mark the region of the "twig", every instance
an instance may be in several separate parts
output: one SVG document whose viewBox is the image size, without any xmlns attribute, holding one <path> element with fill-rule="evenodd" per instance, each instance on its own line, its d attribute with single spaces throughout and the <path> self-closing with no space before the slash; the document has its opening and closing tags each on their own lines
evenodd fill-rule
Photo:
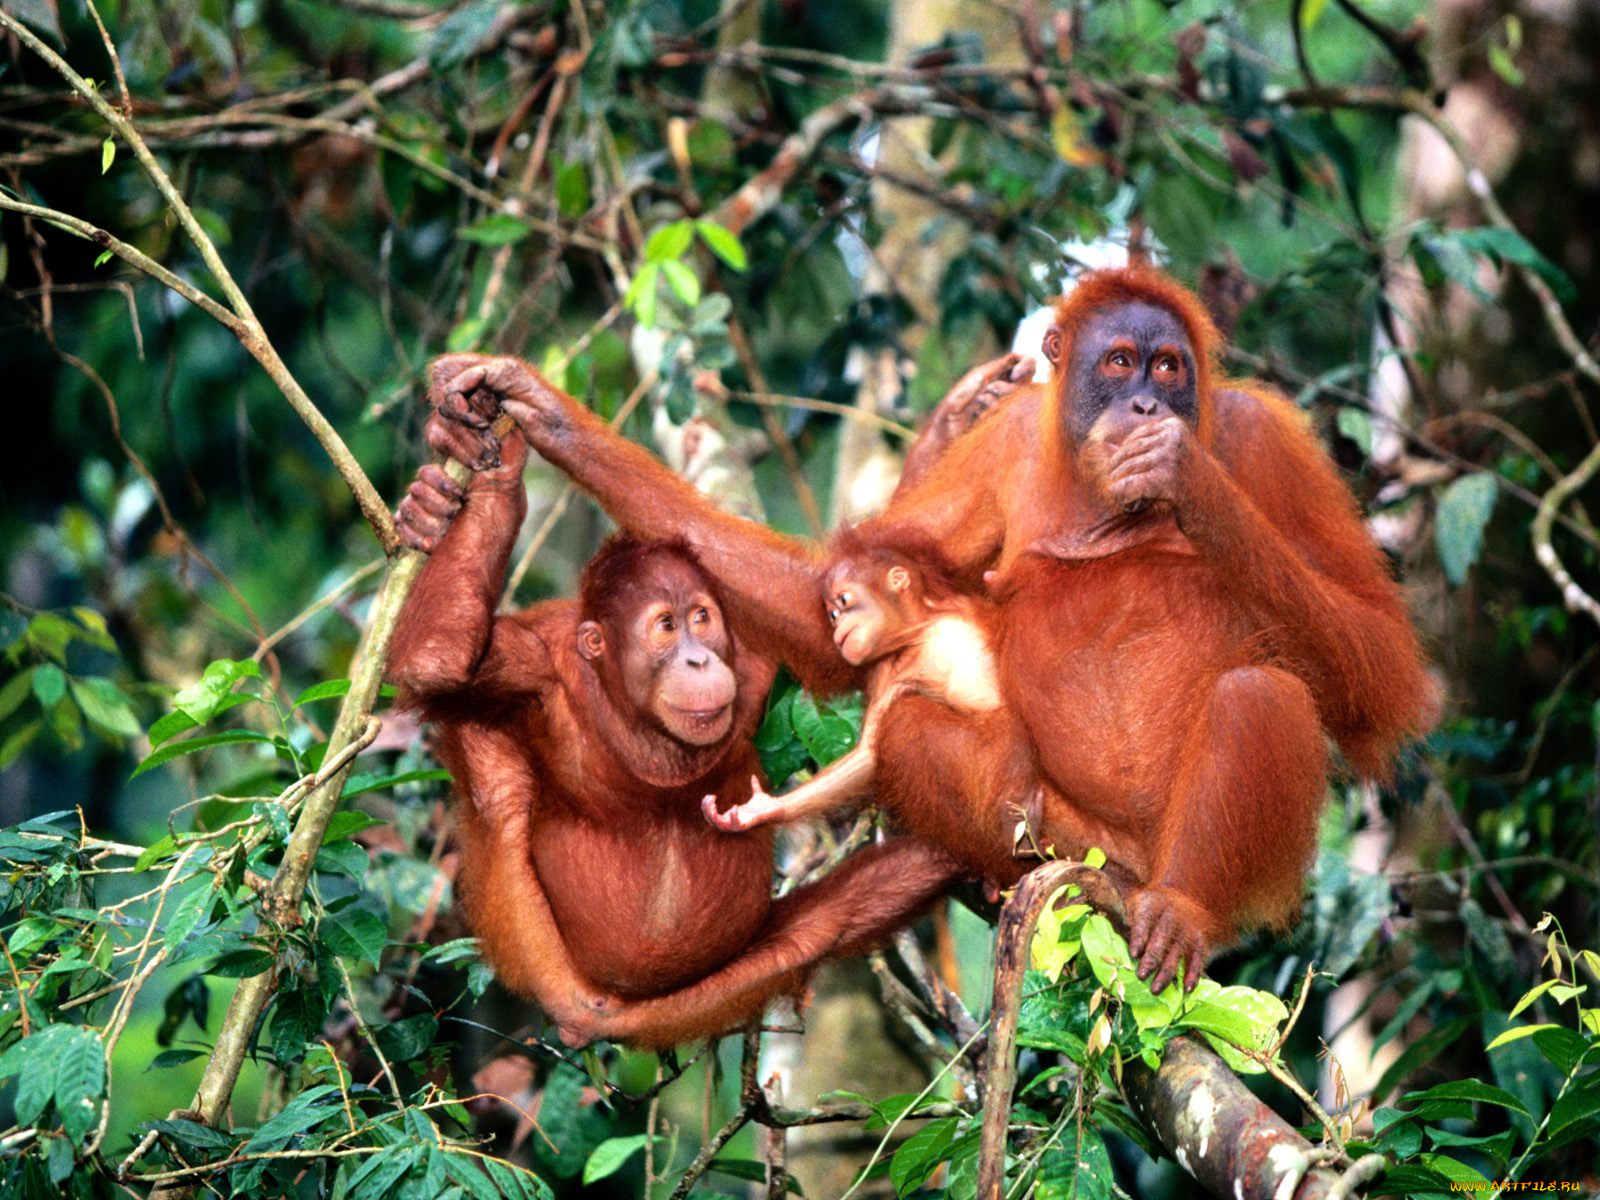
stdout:
<svg viewBox="0 0 1600 1200">
<path fill-rule="evenodd" d="M 785 394 L 727 390 L 725 394 L 730 401 L 766 406 L 807 409 L 813 411 L 838 415 L 845 418 L 871 424 L 909 442 L 915 439 L 917 431 L 901 423 L 855 406 Z"/>
<path fill-rule="evenodd" d="M 238 323 L 224 321 L 249 353 L 262 365 L 289 403 L 329 455 L 387 553 L 398 545 L 393 521 L 387 507 L 335 428 L 315 406 L 278 354 L 216 248 L 130 119 L 112 107 L 88 81 L 22 23 L 0 8 L 0 25 L 38 54 L 126 142 L 222 290 Z M 218 315 L 211 307 L 200 305 L 214 317 Z M 191 288 L 188 299 L 200 293 Z"/>
<path fill-rule="evenodd" d="M 1027 968 L 1033 931 L 1048 901 L 1069 884 L 1078 884 L 1089 901 L 1120 917 L 1121 903 L 1103 874 L 1080 863 L 1059 860 L 1043 864 L 1024 876 L 1003 908 L 998 927 L 988 1049 L 984 1067 L 984 1092 L 977 1188 L 977 1200 L 1002 1200 L 1004 1193 L 1006 1150 L 1012 1095 L 1016 1080 L 1016 1038 L 1023 978 Z"/>
<path fill-rule="evenodd" d="M 759 1056 L 759 1030 L 746 1032 L 741 1067 L 741 1096 L 739 1109 L 715 1134 L 706 1139 L 701 1149 L 689 1165 L 671 1194 L 670 1200 L 683 1200 L 709 1168 L 717 1153 L 747 1124 L 759 1115 L 764 1115 L 766 1097 L 754 1083 L 754 1074 Z M 711 1078 L 712 1072 L 708 1070 L 707 1079 Z"/>
<path fill-rule="evenodd" d="M 383 1074 L 388 1082 L 397 1102 L 403 1108 L 405 1104 L 405 1096 L 376 1037 L 363 1016 L 356 995 L 354 982 L 342 958 L 334 957 L 358 1031 L 371 1048 L 380 1065 Z"/>
<path fill-rule="evenodd" d="M 1596 445 L 1568 475 L 1557 480 L 1542 497 L 1530 531 L 1536 559 L 1557 586 L 1568 611 L 1583 612 L 1600 625 L 1600 602 L 1578 585 L 1552 545 L 1553 522 L 1562 506 L 1600 472 L 1600 445 Z M 1407 110 L 1426 123 L 1446 142 L 1462 167 L 1468 188 L 1477 200 L 1486 219 L 1492 226 L 1522 236 L 1505 212 L 1465 138 L 1421 93 L 1407 93 Z M 1595 385 L 1600 385 L 1600 363 L 1586 348 L 1569 323 L 1553 290 L 1535 270 L 1522 264 L 1513 265 L 1516 272 L 1538 301 L 1546 324 L 1575 367 Z"/>
<path fill-rule="evenodd" d="M 801 462 L 792 440 L 772 408 L 763 406 L 760 411 L 764 429 L 777 449 L 813 536 L 820 539 L 827 533 L 815 497 L 805 477 Z M 736 317 L 730 317 L 728 324 L 731 343 L 747 376 L 758 393 L 770 394 L 767 380 L 741 321 Z"/>
<path fill-rule="evenodd" d="M 358 569 L 276 631 L 262 638 L 251 657 L 257 661 L 280 642 L 298 629 L 314 616 L 327 608 L 357 585 L 383 567 L 384 559 L 376 559 Z"/>
<path fill-rule="evenodd" d="M 962 1115 L 968 1115 L 964 1109 L 953 1105 L 936 1105 L 921 1107 L 921 1102 L 934 1091 L 950 1071 L 952 1062 L 966 1055 L 981 1036 L 981 1031 L 958 1049 L 953 1059 L 945 1063 L 894 1120 L 887 1125 L 879 1142 L 869 1160 L 860 1170 L 851 1186 L 839 1199 L 846 1200 L 855 1195 L 870 1176 L 873 1169 L 881 1159 L 891 1139 L 902 1123 L 909 1119 L 918 1119 L 936 1115 L 935 1109 L 946 1110 L 945 1115 L 954 1115 L 947 1110 L 953 1109 Z"/>
</svg>

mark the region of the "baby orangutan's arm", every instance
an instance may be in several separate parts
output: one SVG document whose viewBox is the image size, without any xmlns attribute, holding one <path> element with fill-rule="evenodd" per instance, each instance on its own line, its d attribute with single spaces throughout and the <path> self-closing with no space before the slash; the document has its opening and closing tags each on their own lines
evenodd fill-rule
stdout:
<svg viewBox="0 0 1600 1200">
<path fill-rule="evenodd" d="M 701 803 L 708 822 L 725 831 L 736 832 L 771 823 L 790 823 L 826 814 L 870 793 L 876 773 L 877 758 L 875 746 L 883 714 L 894 700 L 917 689 L 907 683 L 896 683 L 870 704 L 864 720 L 860 742 L 843 756 L 826 766 L 807 782 L 781 796 L 774 796 L 764 791 L 757 780 L 749 800 L 724 811 L 719 809 L 716 795 L 706 795 Z"/>
</svg>

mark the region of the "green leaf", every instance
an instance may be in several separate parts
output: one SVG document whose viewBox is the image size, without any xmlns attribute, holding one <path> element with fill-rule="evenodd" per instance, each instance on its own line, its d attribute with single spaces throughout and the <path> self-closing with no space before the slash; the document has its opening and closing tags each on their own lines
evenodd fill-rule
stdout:
<svg viewBox="0 0 1600 1200">
<path fill-rule="evenodd" d="M 1543 1030 L 1561 1028 L 1554 1024 L 1546 1023 L 1513 1027 L 1505 1031 L 1495 1038 L 1485 1047 L 1486 1051 L 1495 1049 L 1506 1044 L 1531 1036 Z"/>
<path fill-rule="evenodd" d="M 582 216 L 590 207 L 591 195 L 587 172 L 582 162 L 567 162 L 556 169 L 554 185 L 560 215 L 569 220 Z"/>
<path fill-rule="evenodd" d="M 633 310 L 639 323 L 647 328 L 654 327 L 657 298 L 657 286 L 660 269 L 656 263 L 646 263 L 634 277 L 625 296 L 625 306 Z"/>
<path fill-rule="evenodd" d="M 156 862 L 174 851 L 176 847 L 175 840 L 172 835 L 165 835 L 141 852 L 134 864 L 133 869 L 134 873 L 139 873 L 149 869 Z"/>
<path fill-rule="evenodd" d="M 681 261 L 669 260 L 661 264 L 662 271 L 673 290 L 686 306 L 692 307 L 698 303 L 701 293 L 701 284 L 693 270 Z"/>
<path fill-rule="evenodd" d="M 394 1184 L 409 1171 L 422 1152 L 422 1147 L 407 1143 L 402 1143 L 370 1156 L 356 1166 L 348 1177 L 348 1200 L 378 1200 L 389 1195 Z"/>
<path fill-rule="evenodd" d="M 100 648 L 109 651 L 115 651 L 116 647 L 115 641 L 111 638 L 105 617 L 94 609 L 84 606 L 74 606 L 71 611 L 88 634 L 87 639 Z"/>
<path fill-rule="evenodd" d="M 61 1123 L 76 1144 L 80 1142 L 98 1117 L 98 1102 L 104 1095 L 106 1075 L 104 1046 L 97 1031 L 79 1026 L 55 1023 L 38 1029 L 0 1055 L 0 1079 L 18 1075 L 15 1114 L 18 1122 L 35 1125 L 52 1100 Z"/>
<path fill-rule="evenodd" d="M 110 250 L 104 250 L 95 257 L 93 264 L 94 268 L 99 268 L 109 261 L 114 257 L 114 252 Z"/>
<path fill-rule="evenodd" d="M 186 714 L 198 725 L 206 724 L 223 709 L 223 704 L 240 680 L 260 677 L 260 665 L 252 660 L 235 660 L 221 659 L 209 663 L 199 680 L 178 692 L 173 700 L 174 708 Z"/>
<path fill-rule="evenodd" d="M 232 1147 L 234 1139 L 227 1134 L 204 1124 L 186 1118 L 172 1118 L 142 1123 L 141 1129 L 162 1133 L 182 1147 L 199 1152 L 226 1150 Z"/>
<path fill-rule="evenodd" d="M 931 1172 L 947 1159 L 951 1145 L 955 1138 L 959 1119 L 952 1117 L 930 1121 L 903 1143 L 896 1151 L 890 1165 L 890 1179 L 898 1196 L 904 1196 L 919 1187 Z"/>
<path fill-rule="evenodd" d="M 834 761 L 853 747 L 857 739 L 858 722 L 856 709 L 841 702 L 818 702 L 808 693 L 803 691 L 796 694 L 792 702 L 790 716 L 795 734 L 818 764 L 825 765 Z"/>
<path fill-rule="evenodd" d="M 1498 263 L 1508 262 L 1525 268 L 1540 276 L 1563 303 L 1571 304 L 1577 297 L 1576 287 L 1563 270 L 1543 255 L 1521 234 L 1514 230 L 1495 227 L 1482 227 L 1451 231 L 1444 236 Z"/>
<path fill-rule="evenodd" d="M 486 318 L 475 316 L 464 320 L 454 327 L 447 337 L 446 347 L 452 353 L 474 352 L 480 345 L 488 329 L 488 324 Z"/>
<path fill-rule="evenodd" d="M 1439 497 L 1436 524 L 1436 543 L 1441 564 L 1448 580 L 1458 586 L 1464 583 L 1470 569 L 1478 560 L 1482 547 L 1484 531 L 1493 512 L 1498 493 L 1495 476 L 1487 471 L 1460 477 L 1447 486 Z"/>
<path fill-rule="evenodd" d="M 500 6 L 499 0 L 476 0 L 455 10 L 439 25 L 429 51 L 430 64 L 436 72 L 446 72 L 461 64 L 474 55 L 491 30 Z"/>
<path fill-rule="evenodd" d="M 1600 1115 L 1600 1086 L 1592 1085 L 1595 1078 L 1592 1074 L 1589 1078 L 1591 1085 L 1583 1090 L 1573 1090 L 1556 1102 L 1551 1110 L 1547 1130 L 1549 1136 L 1553 1137 L 1569 1127 Z"/>
<path fill-rule="evenodd" d="M 1117 1194 L 1108 1150 L 1099 1132 L 1086 1124 L 1074 1150 L 1062 1146 L 1046 1152 L 1040 1163 L 1036 1193 L 1036 1200 L 1104 1200 Z"/>
<path fill-rule="evenodd" d="M 56 1061 L 55 1106 L 64 1127 L 75 1143 L 79 1143 L 97 1122 L 99 1102 L 104 1095 L 106 1082 L 105 1048 L 98 1033 L 87 1028 L 72 1026 L 54 1026 L 71 1032 L 59 1037 L 60 1045 L 55 1051 Z"/>
<path fill-rule="evenodd" d="M 297 695 L 292 702 L 292 707 L 297 708 L 308 703 L 347 695 L 350 687 L 350 680 L 346 678 L 328 680 L 309 686 Z"/>
<path fill-rule="evenodd" d="M 110 679 L 101 676 L 71 680 L 71 690 L 75 700 L 87 719 L 109 732 L 125 738 L 137 737 L 143 730 L 132 710 L 130 698 Z"/>
<path fill-rule="evenodd" d="M 1421 1160 L 1426 1166 L 1442 1175 L 1452 1183 L 1487 1185 L 1484 1176 L 1453 1157 L 1434 1153 L 1421 1154 Z"/>
<path fill-rule="evenodd" d="M 165 745 L 154 751 L 137 766 L 129 778 L 134 778 L 175 758 L 222 745 L 246 743 L 272 743 L 273 739 L 268 735 L 250 730 L 229 730 L 193 738 Z"/>
<path fill-rule="evenodd" d="M 28 668 L 9 679 L 0 689 L 0 720 L 4 720 L 17 710 L 32 692 L 32 677 L 36 668 Z"/>
<path fill-rule="evenodd" d="M 48 916 L 30 916 L 20 921 L 12 931 L 7 942 L 7 949 L 13 959 L 26 958 L 66 928 L 62 923 Z"/>
<path fill-rule="evenodd" d="M 510 214 L 501 212 L 490 214 L 467 226 L 456 230 L 456 236 L 460 239 L 492 247 L 512 245 L 526 239 L 534 229 L 529 223 Z"/>
<path fill-rule="evenodd" d="M 449 772 L 441 769 L 421 769 L 397 773 L 369 772 L 354 774 L 348 778 L 341 794 L 345 799 L 373 791 L 388 789 L 402 784 L 427 781 L 449 782 L 451 778 Z"/>
<path fill-rule="evenodd" d="M 46 1155 L 47 1172 L 52 1183 L 58 1186 L 66 1182 L 72 1175 L 76 1161 L 73 1144 L 69 1139 L 53 1137 L 47 1140 Z"/>
<path fill-rule="evenodd" d="M 1203 978 L 1188 998 L 1177 1023 L 1183 1027 L 1196 1029 L 1224 1040 L 1234 1046 L 1247 1050 L 1266 1051 L 1276 1042 L 1281 1024 L 1288 1016 L 1287 1008 L 1279 998 L 1269 993 L 1242 986 L 1222 986 Z M 1265 1069 L 1253 1060 L 1245 1058 L 1249 1071 L 1258 1072 Z"/>
<path fill-rule="evenodd" d="M 329 1084 L 311 1088 L 294 1097 L 284 1108 L 258 1128 L 245 1145 L 250 1151 L 267 1152 L 286 1148 L 298 1137 L 326 1121 L 346 1119 L 339 1087 Z M 417 1110 L 407 1109 L 407 1115 Z"/>
<path fill-rule="evenodd" d="M 63 664 L 66 646 L 82 634 L 73 624 L 56 614 L 47 612 L 36 614 L 28 624 L 25 635 L 27 642 L 41 654 Z"/>
<path fill-rule="evenodd" d="M 1512 87 L 1521 87 L 1525 81 L 1524 73 L 1516 66 L 1507 48 L 1491 42 L 1487 49 L 1487 58 L 1490 66 L 1501 79 Z"/>
<path fill-rule="evenodd" d="M 314 863 L 314 870 L 325 873 L 342 874 L 354 879 L 361 879 L 372 863 L 367 850 L 358 844 L 350 841 L 338 841 L 319 848 Z"/>
<path fill-rule="evenodd" d="M 1564 1074 L 1573 1074 L 1580 1064 L 1594 1059 L 1594 1042 L 1571 1029 L 1560 1025 L 1537 1030 L 1533 1039 L 1541 1054 L 1553 1065 Z"/>
<path fill-rule="evenodd" d="M 382 1050 L 394 1062 L 408 1062 L 417 1058 L 433 1043 L 438 1030 L 438 1020 L 430 1013 L 421 1013 L 384 1025 L 376 1026 L 375 1034 Z"/>
<path fill-rule="evenodd" d="M 377 964 L 387 940 L 387 929 L 384 922 L 373 913 L 364 909 L 351 908 L 335 913 L 329 912 L 320 923 L 318 930 L 321 940 L 338 956 Z"/>
<path fill-rule="evenodd" d="M 660 227 L 649 236 L 644 247 L 644 256 L 647 264 L 657 264 L 681 259 L 693 244 L 694 224 L 687 220 L 679 220 Z"/>
<path fill-rule="evenodd" d="M 1368 412 L 1357 407 L 1343 406 L 1338 409 L 1336 421 L 1338 432 L 1355 443 L 1364 456 L 1371 456 L 1373 441 L 1373 430 L 1371 418 Z"/>
<path fill-rule="evenodd" d="M 67 689 L 67 676 L 63 670 L 50 662 L 35 667 L 32 673 L 32 686 L 34 694 L 41 706 L 46 709 L 52 708 L 65 696 Z"/>
<path fill-rule="evenodd" d="M 649 1135 L 640 1134 L 632 1136 L 609 1138 L 598 1145 L 589 1156 L 582 1170 L 582 1182 L 586 1186 L 615 1173 L 635 1154 L 642 1150 L 649 1140 Z"/>
<path fill-rule="evenodd" d="M 10 735 L 0 745 L 0 770 L 9 766 L 35 738 L 42 728 L 42 722 L 34 721 L 20 728 Z"/>
<path fill-rule="evenodd" d="M 1425 1033 L 1409 1046 L 1385 1071 L 1378 1084 L 1372 1090 L 1373 1095 L 1389 1095 L 1396 1085 L 1420 1065 L 1433 1060 L 1469 1030 L 1477 1028 L 1479 1019 L 1471 1014 L 1452 1020 Z"/>
<path fill-rule="evenodd" d="M 102 175 L 108 173 L 115 159 L 116 147 L 114 139 L 108 136 L 103 142 L 101 150 L 101 159 Z"/>
<path fill-rule="evenodd" d="M 1411 1092 L 1402 1097 L 1403 1102 L 1418 1103 L 1445 1100 L 1464 1100 L 1488 1104 L 1512 1110 L 1526 1115 L 1528 1111 L 1523 1104 L 1508 1092 L 1479 1081 L 1469 1079 L 1444 1083 L 1422 1091 Z"/>
<path fill-rule="evenodd" d="M 695 223 L 695 229 L 701 238 L 718 258 L 735 271 L 745 271 L 748 265 L 748 257 L 738 236 L 724 227 L 709 220 L 700 220 Z"/>
<path fill-rule="evenodd" d="M 212 880 L 208 878 L 198 878 L 189 886 L 193 889 L 188 891 L 172 910 L 163 933 L 163 943 L 170 953 L 178 949 L 201 923 L 209 916 L 214 898 Z"/>
<path fill-rule="evenodd" d="M 200 723 L 188 714 L 174 709 L 152 725 L 149 732 L 150 746 L 155 747 L 190 730 L 198 730 Z M 211 716 L 211 721 L 243 704 L 260 704 L 259 696 L 253 696 L 247 691 L 236 691 L 223 699 Z"/>
<path fill-rule="evenodd" d="M 363 812 L 349 809 L 341 809 L 333 814 L 326 828 L 323 839 L 324 845 L 352 835 L 370 827 L 384 824 L 384 822 Z"/>
</svg>

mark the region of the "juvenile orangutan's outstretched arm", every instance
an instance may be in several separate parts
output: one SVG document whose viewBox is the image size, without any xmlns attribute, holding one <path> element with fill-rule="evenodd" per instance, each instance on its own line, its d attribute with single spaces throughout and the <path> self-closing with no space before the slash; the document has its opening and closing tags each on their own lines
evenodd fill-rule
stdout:
<svg viewBox="0 0 1600 1200">
<path fill-rule="evenodd" d="M 877 769 L 877 738 L 884 714 L 897 698 L 918 690 L 915 686 L 897 681 L 872 700 L 864 717 L 859 744 L 824 768 L 806 782 L 780 796 L 770 795 L 754 778 L 751 799 L 721 812 L 715 794 L 703 797 L 703 813 L 711 824 L 733 833 L 769 823 L 790 823 L 826 814 L 860 799 L 872 791 Z"/>
<path fill-rule="evenodd" d="M 876 756 L 864 746 L 857 746 L 819 772 L 808 781 L 780 796 L 768 794 L 755 779 L 750 799 L 723 811 L 719 810 L 715 794 L 703 797 L 702 808 L 707 821 L 724 831 L 739 832 L 770 823 L 790 823 L 824 815 L 860 799 L 871 791 L 876 768 Z"/>
</svg>

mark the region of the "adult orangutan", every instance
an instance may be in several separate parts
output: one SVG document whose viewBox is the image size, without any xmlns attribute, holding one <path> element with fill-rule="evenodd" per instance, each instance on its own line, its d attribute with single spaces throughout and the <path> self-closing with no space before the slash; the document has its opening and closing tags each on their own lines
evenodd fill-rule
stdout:
<svg viewBox="0 0 1600 1200">
<path fill-rule="evenodd" d="M 437 724 L 439 755 L 458 785 L 462 900 L 485 955 L 507 987 L 534 998 L 573 1044 L 602 1036 L 656 1048 L 727 1030 L 757 1016 L 770 996 L 800 989 L 810 967 L 824 957 L 863 953 L 918 914 L 960 873 L 937 849 L 905 839 L 865 849 L 824 880 L 771 901 L 771 831 L 728 836 L 703 821 L 700 798 L 709 790 L 744 800 L 761 767 L 750 741 L 775 670 L 724 622 L 716 587 L 683 544 L 613 539 L 585 569 L 578 601 L 548 601 L 511 615 L 494 615 L 509 554 L 526 507 L 520 475 L 527 448 L 515 431 L 500 444 L 488 428 L 494 405 L 459 395 L 448 398 L 427 426 L 430 445 L 479 471 L 464 491 L 435 466 L 424 467 L 400 508 L 397 521 L 407 544 L 432 553 L 403 610 L 392 647 L 390 677 L 401 686 L 400 700 Z M 455 376 L 463 364 L 446 358 L 435 369 Z"/>
<path fill-rule="evenodd" d="M 1253 923 L 1282 924 L 1296 909 L 1327 773 L 1326 731 L 1358 773 L 1381 776 L 1398 745 L 1427 726 L 1435 701 L 1401 596 L 1349 493 L 1294 405 L 1261 385 L 1216 378 L 1217 335 L 1197 298 L 1158 271 L 1136 267 L 1087 275 L 1060 308 L 1042 347 L 1056 369 L 1050 384 L 1026 388 L 984 418 L 863 532 L 884 544 L 931 540 L 969 588 L 987 578 L 1000 602 L 1000 689 L 1031 737 L 1041 775 L 1073 817 L 1042 832 L 1067 851 L 1094 844 L 1139 882 L 1130 899 L 1134 953 L 1159 990 L 1187 960 L 1191 985 L 1208 951 Z M 686 538 L 752 645 L 789 663 L 809 686 L 825 690 L 861 681 L 833 646 L 816 587 L 826 564 L 819 549 L 716 511 L 665 468 L 514 359 L 482 359 L 446 386 L 452 393 L 490 388 L 536 448 L 596 496 L 619 523 L 640 536 Z M 879 736 L 879 761 L 919 754 L 937 771 L 939 740 L 889 721 Z"/>
</svg>

